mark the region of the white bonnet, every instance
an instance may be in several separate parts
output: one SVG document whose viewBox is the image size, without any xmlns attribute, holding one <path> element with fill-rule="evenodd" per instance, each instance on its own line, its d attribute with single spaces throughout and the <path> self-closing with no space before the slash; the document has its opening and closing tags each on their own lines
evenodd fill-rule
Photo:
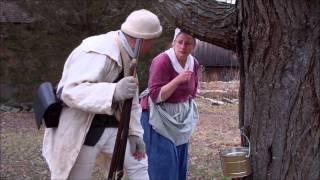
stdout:
<svg viewBox="0 0 320 180">
<path fill-rule="evenodd" d="M 181 32 L 180 28 L 176 28 L 175 31 L 173 41 L 174 42 L 176 38 Z"/>
<path fill-rule="evenodd" d="M 174 42 L 179 34 L 182 32 L 180 28 L 176 28 L 175 31 L 172 43 L 173 46 L 174 44 Z M 195 47 L 196 45 L 196 38 L 195 38 L 192 36 L 194 39 Z M 189 35 L 190 35 L 190 34 L 189 33 Z"/>
</svg>

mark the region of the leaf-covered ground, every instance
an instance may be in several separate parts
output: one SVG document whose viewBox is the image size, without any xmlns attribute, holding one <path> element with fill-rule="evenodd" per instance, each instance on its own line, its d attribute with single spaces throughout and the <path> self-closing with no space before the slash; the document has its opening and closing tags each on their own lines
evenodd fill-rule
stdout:
<svg viewBox="0 0 320 180">
<path fill-rule="evenodd" d="M 194 132 L 190 141 L 189 154 L 189 172 L 188 179 L 211 179 L 227 179 L 221 176 L 221 172 L 219 154 L 219 150 L 233 146 L 238 146 L 240 141 L 240 134 L 238 128 L 238 109 L 237 105 L 211 106 L 203 100 L 197 99 L 200 115 L 200 120 L 198 125 Z M 0 137 L 1 152 L 0 161 L 0 179 L 16 180 L 37 179 L 49 179 L 49 172 L 46 163 L 41 155 L 41 149 L 43 129 L 37 130 L 35 124 L 32 113 L 0 113 L 1 122 Z M 97 170 L 94 174 L 94 179 L 102 179 L 102 173 Z"/>
<path fill-rule="evenodd" d="M 196 128 L 192 136 L 191 141 L 191 145 L 189 151 L 189 172 L 188 179 L 204 180 L 219 179 L 227 179 L 229 178 L 222 177 L 221 166 L 220 162 L 219 151 L 231 147 L 240 146 L 240 132 L 238 126 L 238 105 L 209 106 L 207 102 L 203 100 L 197 99 L 200 114 L 200 118 L 199 123 Z"/>
</svg>

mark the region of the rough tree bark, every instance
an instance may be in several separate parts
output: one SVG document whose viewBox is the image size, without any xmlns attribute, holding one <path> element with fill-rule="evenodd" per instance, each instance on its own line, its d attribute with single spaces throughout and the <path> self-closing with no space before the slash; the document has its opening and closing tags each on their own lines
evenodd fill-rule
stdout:
<svg viewBox="0 0 320 180">
<path fill-rule="evenodd" d="M 169 21 L 174 22 L 179 28 L 183 29 L 188 32 L 193 34 L 199 39 L 208 42 L 215 42 L 215 44 L 221 47 L 228 49 L 235 50 L 236 46 L 235 40 L 236 36 L 236 18 L 235 9 L 234 5 L 225 3 L 219 3 L 213 0 L 208 0 L 186 1 L 180 0 L 176 1 L 172 0 L 164 0 L 163 2 L 154 5 L 160 9 Z"/>
<path fill-rule="evenodd" d="M 268 1 L 256 0 L 247 1 L 243 0 L 238 0 L 236 8 L 210 0 L 165 0 L 158 5 L 163 12 L 173 19 L 176 25 L 192 33 L 203 40 L 230 49 L 236 49 L 241 61 L 241 74 L 240 113 L 240 126 L 244 126 L 250 138 L 251 144 L 251 163 L 253 170 L 252 175 L 244 179 L 270 180 L 297 179 L 320 180 L 320 0 L 293 1 L 281 0 L 272 0 Z M 223 17 L 227 18 L 224 23 Z"/>
</svg>

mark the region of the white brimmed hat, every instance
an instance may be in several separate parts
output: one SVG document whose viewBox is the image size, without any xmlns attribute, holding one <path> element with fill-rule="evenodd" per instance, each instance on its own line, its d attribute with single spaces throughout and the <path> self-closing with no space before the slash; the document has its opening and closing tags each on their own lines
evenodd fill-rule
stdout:
<svg viewBox="0 0 320 180">
<path fill-rule="evenodd" d="M 149 11 L 144 9 L 140 9 L 142 10 L 137 10 L 132 12 L 126 19 L 124 23 L 121 26 L 121 31 L 130 36 L 136 38 L 148 39 L 152 39 L 156 38 L 160 36 L 162 32 L 162 27 L 158 18 L 156 15 Z"/>
</svg>

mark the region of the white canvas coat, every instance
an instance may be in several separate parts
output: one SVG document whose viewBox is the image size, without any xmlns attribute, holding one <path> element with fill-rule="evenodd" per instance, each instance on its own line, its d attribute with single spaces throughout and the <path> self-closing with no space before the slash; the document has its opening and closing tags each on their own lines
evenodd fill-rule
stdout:
<svg viewBox="0 0 320 180">
<path fill-rule="evenodd" d="M 119 111 L 114 109 L 112 102 L 116 84 L 112 83 L 118 76 L 122 70 L 123 66 L 121 59 L 125 62 L 130 60 L 126 53 L 120 53 L 120 43 L 114 39 L 118 39 L 118 31 L 114 31 L 106 34 L 90 37 L 84 40 L 69 56 L 64 66 L 62 77 L 57 88 L 63 87 L 61 98 L 68 107 L 64 107 L 61 114 L 59 124 L 57 128 L 46 128 L 43 140 L 43 154 L 48 164 L 51 174 L 51 179 L 67 179 L 70 172 L 76 160 L 92 121 L 94 114 L 115 114 L 118 120 L 120 116 Z M 138 90 L 137 95 L 133 100 L 131 115 L 129 135 L 143 136 L 143 130 L 140 123 L 141 108 L 138 101 Z M 127 75 L 126 64 L 124 74 Z"/>
</svg>

